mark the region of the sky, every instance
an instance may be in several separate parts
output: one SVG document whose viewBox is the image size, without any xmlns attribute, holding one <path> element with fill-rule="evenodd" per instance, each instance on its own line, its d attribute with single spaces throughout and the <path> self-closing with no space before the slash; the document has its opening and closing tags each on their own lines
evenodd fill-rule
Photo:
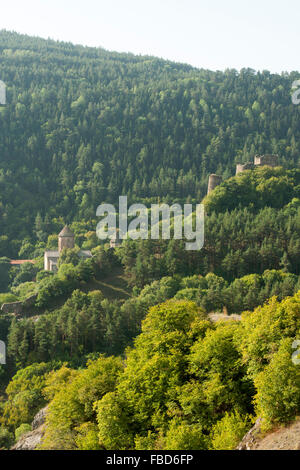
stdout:
<svg viewBox="0 0 300 470">
<path fill-rule="evenodd" d="M 299 54 L 297 48 L 300 37 L 300 0 L 129 0 L 7 0 L 0 3 L 0 28 L 39 37 L 65 41 L 89 46 L 102 47 L 108 50 L 155 56 L 174 61 L 191 64 L 196 67 L 213 70 L 238 69 L 248 67 L 258 70 L 268 70 L 272 72 L 299 71 Z"/>
</svg>

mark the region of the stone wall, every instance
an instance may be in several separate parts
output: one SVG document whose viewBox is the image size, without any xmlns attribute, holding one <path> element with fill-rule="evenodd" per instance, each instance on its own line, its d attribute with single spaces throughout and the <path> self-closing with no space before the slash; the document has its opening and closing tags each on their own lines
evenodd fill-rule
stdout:
<svg viewBox="0 0 300 470">
<path fill-rule="evenodd" d="M 1 309 L 2 313 L 12 313 L 18 315 L 20 315 L 25 314 L 28 308 L 33 306 L 37 297 L 37 294 L 34 294 L 23 301 L 19 301 L 15 302 L 7 303 L 2 304 Z"/>
<path fill-rule="evenodd" d="M 256 155 L 254 158 L 254 162 L 255 166 L 264 166 L 275 167 L 279 165 L 279 159 L 278 155 L 275 155 L 267 154 L 265 155 Z"/>
<path fill-rule="evenodd" d="M 254 168 L 254 164 L 252 162 L 248 162 L 244 164 L 237 164 L 236 167 L 236 175 L 246 170 L 253 170 Z"/>
</svg>

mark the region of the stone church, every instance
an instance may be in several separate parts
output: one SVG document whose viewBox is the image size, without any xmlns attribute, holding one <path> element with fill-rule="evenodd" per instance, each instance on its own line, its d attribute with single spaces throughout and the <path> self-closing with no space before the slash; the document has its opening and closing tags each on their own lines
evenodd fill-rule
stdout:
<svg viewBox="0 0 300 470">
<path fill-rule="evenodd" d="M 66 225 L 58 235 L 58 251 L 45 251 L 44 256 L 44 270 L 56 272 L 58 267 L 58 261 L 61 253 L 64 248 L 70 249 L 74 248 L 75 244 L 75 237 L 73 233 L 67 225 Z M 91 251 L 87 250 L 82 250 L 77 254 L 82 258 L 88 258 L 92 257 Z"/>
</svg>

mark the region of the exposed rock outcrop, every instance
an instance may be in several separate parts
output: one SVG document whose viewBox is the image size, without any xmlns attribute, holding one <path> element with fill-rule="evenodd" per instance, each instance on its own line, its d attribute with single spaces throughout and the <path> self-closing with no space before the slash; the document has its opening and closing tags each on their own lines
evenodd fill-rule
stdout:
<svg viewBox="0 0 300 470">
<path fill-rule="evenodd" d="M 252 450 L 255 446 L 257 443 L 258 437 L 260 433 L 261 429 L 261 418 L 258 418 L 253 426 L 244 437 L 240 443 L 237 448 L 237 450 Z"/>
<path fill-rule="evenodd" d="M 300 450 L 300 417 L 299 417 L 288 425 L 276 428 L 267 433 L 261 433 L 261 424 L 262 420 L 258 419 L 253 427 L 244 437 L 238 446 L 236 450 Z"/>
<path fill-rule="evenodd" d="M 47 409 L 47 406 L 38 412 L 35 416 L 32 423 L 32 430 L 24 434 L 19 440 L 10 450 L 35 450 L 39 444 L 40 444 L 44 434 L 45 425 L 45 421 Z"/>
<path fill-rule="evenodd" d="M 298 418 L 289 425 L 272 430 L 271 432 L 263 436 L 257 443 L 254 448 L 254 450 L 300 450 L 300 419 Z"/>
<path fill-rule="evenodd" d="M 12 450 L 35 450 L 37 446 L 41 443 L 41 440 L 44 434 L 43 430 L 43 426 L 40 427 L 33 431 L 31 431 L 23 435 L 19 440 L 11 449 Z"/>
<path fill-rule="evenodd" d="M 45 425 L 46 414 L 48 406 L 46 406 L 37 413 L 34 418 L 32 424 L 32 430 L 35 430 L 42 426 L 44 423 Z"/>
</svg>

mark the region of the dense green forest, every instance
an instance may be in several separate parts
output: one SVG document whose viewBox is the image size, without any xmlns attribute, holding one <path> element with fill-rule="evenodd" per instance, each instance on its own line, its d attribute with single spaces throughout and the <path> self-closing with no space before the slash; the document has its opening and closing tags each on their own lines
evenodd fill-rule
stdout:
<svg viewBox="0 0 300 470">
<path fill-rule="evenodd" d="M 255 153 L 278 153 L 283 167 L 296 168 L 299 162 L 299 108 L 291 103 L 291 83 L 299 76 L 295 73 L 278 75 L 267 72 L 256 73 L 251 69 L 212 72 L 149 57 L 139 57 L 39 39 L 0 31 L 0 78 L 7 85 L 7 105 L 0 110 L 0 150 L 1 234 L 9 240 L 1 239 L 0 254 L 16 256 L 25 237 L 36 238 L 34 226 L 35 217 L 40 212 L 49 233 L 53 219 L 61 217 L 66 221 L 83 220 L 89 221 L 95 217 L 96 207 L 103 202 L 116 202 L 119 195 L 127 195 L 130 201 L 155 200 L 192 200 L 199 202 L 205 194 L 208 173 L 216 172 L 226 178 L 234 174 L 235 162 L 251 161 Z"/>
<path fill-rule="evenodd" d="M 300 410 L 300 367 L 291 361 L 293 339 L 300 333 L 299 325 L 300 303 L 299 293 L 293 297 L 288 297 L 280 303 L 274 299 L 264 306 L 242 315 L 242 320 L 212 323 L 203 310 L 191 301 L 173 299 L 151 308 L 143 322 L 142 331 L 130 349 L 126 348 L 126 358 L 98 356 L 90 357 L 85 368 L 74 368 L 60 362 L 39 362 L 19 370 L 6 389 L 7 398 L 2 407 L 2 421 L 5 425 L 0 428 L 1 446 L 10 446 L 14 439 L 12 429 L 17 436 L 30 429 L 29 424 L 37 411 L 48 403 L 45 434 L 40 449 L 118 450 L 135 449 L 199 450 L 208 449 L 233 449 L 258 415 L 263 418 L 265 430 L 291 421 Z"/>
<path fill-rule="evenodd" d="M 7 105 L 0 108 L 0 304 L 25 301 L 34 295 L 34 302 L 19 315 L 0 311 L 0 337 L 7 345 L 7 363 L 0 366 L 0 448 L 8 448 L 29 429 L 36 412 L 49 403 L 42 449 L 233 449 L 258 416 L 263 418 L 265 430 L 291 421 L 300 411 L 300 368 L 291 362 L 293 340 L 300 339 L 300 187 L 299 108 L 291 103 L 291 85 L 298 73 L 280 75 L 248 69 L 213 72 L 149 57 L 121 54 L 0 31 L 0 78 L 7 86 Z M 96 237 L 96 207 L 103 202 L 118 204 L 118 195 L 128 195 L 128 203 L 178 202 L 205 203 L 205 242 L 201 251 L 186 251 L 184 240 L 127 240 L 114 250 Z M 57 272 L 44 271 L 43 251 L 57 249 L 59 231 L 67 222 L 75 235 L 75 248 L 62 251 Z M 281 167 L 250 170 L 235 176 L 235 163 L 250 161 L 258 153 L 278 153 Z M 214 172 L 223 176 L 223 183 L 206 197 L 208 174 Z M 225 321 L 213 322 L 210 314 L 224 312 Z M 16 267 L 10 263 L 11 258 L 33 260 Z M 91 250 L 92 257 L 83 261 L 78 250 Z"/>
</svg>

